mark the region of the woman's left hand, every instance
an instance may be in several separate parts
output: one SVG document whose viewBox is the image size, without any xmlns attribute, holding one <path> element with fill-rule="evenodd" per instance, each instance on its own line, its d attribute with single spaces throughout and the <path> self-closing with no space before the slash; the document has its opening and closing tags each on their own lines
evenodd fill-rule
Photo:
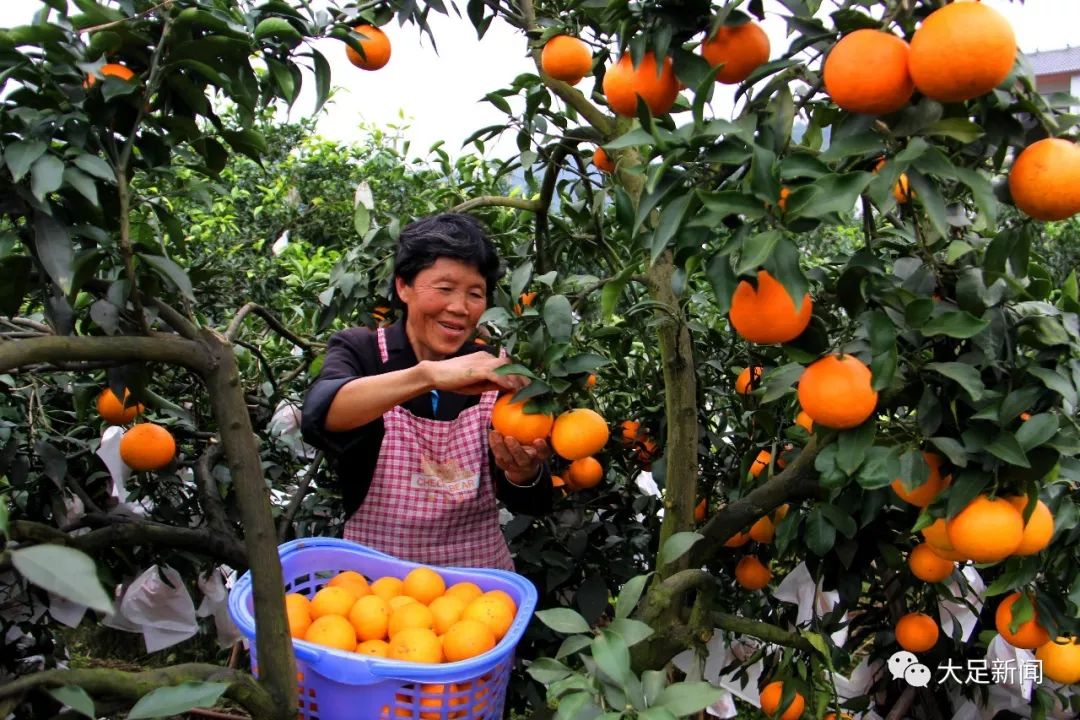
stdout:
<svg viewBox="0 0 1080 720">
<path fill-rule="evenodd" d="M 489 434 L 489 444 L 495 459 L 496 465 L 504 472 L 512 484 L 529 484 L 536 478 L 541 466 L 552 454 L 552 450 L 544 440 L 536 440 L 530 445 L 524 445 L 514 438 L 503 435 L 493 429 Z"/>
</svg>

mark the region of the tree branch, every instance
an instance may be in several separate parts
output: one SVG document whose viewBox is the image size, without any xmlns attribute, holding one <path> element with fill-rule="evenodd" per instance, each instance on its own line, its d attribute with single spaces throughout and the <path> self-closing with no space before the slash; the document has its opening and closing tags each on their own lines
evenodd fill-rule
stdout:
<svg viewBox="0 0 1080 720">
<path fill-rule="evenodd" d="M 237 313 L 224 333 L 225 338 L 230 342 L 234 342 L 238 335 L 243 321 L 248 315 L 253 313 L 263 318 L 270 327 L 281 336 L 305 350 L 311 350 L 311 343 L 294 334 L 272 313 L 260 305 L 252 302 L 244 305 Z"/>
<path fill-rule="evenodd" d="M 289 504 L 283 513 L 278 524 L 278 543 L 284 542 L 286 538 L 288 529 L 308 492 L 310 484 L 325 457 L 323 451 L 318 451 L 312 461 L 300 482 Z"/>
<path fill-rule="evenodd" d="M 208 527 L 213 531 L 233 538 L 237 537 L 228 520 L 217 483 L 212 469 L 222 456 L 222 449 L 220 443 L 213 442 L 208 445 L 206 450 L 199 458 L 194 469 L 200 501 Z"/>
<path fill-rule="evenodd" d="M 198 343 L 169 334 L 154 334 L 149 337 L 122 336 L 110 337 L 62 336 L 35 338 L 0 344 L 0 372 L 35 363 L 53 363 L 75 361 L 110 361 L 129 362 L 135 360 L 170 363 L 186 367 L 200 373 L 207 372 L 209 365 L 204 348 Z"/>
<path fill-rule="evenodd" d="M 450 209 L 449 212 L 456 213 L 464 213 L 480 207 L 494 207 L 498 206 L 516 208 L 536 213 L 544 211 L 540 202 L 520 197 L 494 196 L 482 196 L 473 198 Z"/>
</svg>

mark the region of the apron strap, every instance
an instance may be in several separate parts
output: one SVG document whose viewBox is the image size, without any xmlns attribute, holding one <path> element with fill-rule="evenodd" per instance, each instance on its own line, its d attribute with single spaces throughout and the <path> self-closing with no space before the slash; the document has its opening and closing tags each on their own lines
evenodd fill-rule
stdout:
<svg viewBox="0 0 1080 720">
<path fill-rule="evenodd" d="M 384 365 L 388 360 L 388 352 L 386 344 L 384 328 L 380 326 L 377 330 L 377 338 L 381 361 Z"/>
</svg>

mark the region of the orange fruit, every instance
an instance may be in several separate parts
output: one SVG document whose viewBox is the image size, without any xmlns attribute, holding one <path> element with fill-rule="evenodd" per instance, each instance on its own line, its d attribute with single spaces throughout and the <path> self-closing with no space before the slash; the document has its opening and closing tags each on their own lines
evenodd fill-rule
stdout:
<svg viewBox="0 0 1080 720">
<path fill-rule="evenodd" d="M 908 564 L 913 575 L 922 580 L 933 583 L 940 582 L 950 576 L 955 568 L 955 563 L 938 555 L 929 545 L 924 543 L 916 546 L 909 555 Z"/>
<path fill-rule="evenodd" d="M 762 344 L 770 344 L 787 342 L 796 338 L 805 330 L 810 321 L 813 307 L 809 294 L 804 295 L 801 307 L 797 311 L 790 295 L 781 283 L 773 278 L 766 270 L 759 270 L 757 276 L 757 289 L 745 279 L 739 283 L 732 297 L 729 315 L 731 325 L 738 334 L 747 341 Z"/>
<path fill-rule="evenodd" d="M 914 85 L 908 70 L 909 46 L 904 40 L 890 33 L 873 29 L 859 29 L 846 35 L 831 49 L 823 67 L 823 78 L 826 91 L 837 106 L 849 112 L 877 115 L 889 114 L 905 106 L 914 92 Z"/>
<path fill-rule="evenodd" d="M 552 475 L 552 484 L 553 488 L 566 488 L 566 483 L 560 476 L 556 475 Z"/>
<path fill-rule="evenodd" d="M 799 403 L 816 424 L 836 429 L 847 429 L 860 425 L 873 414 L 877 404 L 878 394 L 872 388 L 871 372 L 868 367 L 852 355 L 828 355 L 816 361 L 806 368 L 799 380 L 797 391 Z"/>
<path fill-rule="evenodd" d="M 1076 638 L 1058 637 L 1055 641 L 1051 641 L 1040 646 L 1035 653 L 1035 658 L 1042 662 L 1044 676 L 1061 684 L 1070 685 L 1080 683 L 1080 641 Z"/>
<path fill-rule="evenodd" d="M 783 681 L 774 681 L 767 684 L 765 688 L 760 692 L 759 699 L 762 712 L 771 717 L 775 717 L 780 709 L 780 705 L 783 695 Z M 779 716 L 779 720 L 798 720 L 805 709 L 805 700 L 801 694 L 796 692 L 784 711 Z"/>
<path fill-rule="evenodd" d="M 705 520 L 707 509 L 707 504 L 705 498 L 702 498 L 694 509 L 694 518 L 695 522 L 700 523 Z"/>
<path fill-rule="evenodd" d="M 385 576 L 376 580 L 370 584 L 371 592 L 388 601 L 393 597 L 403 594 L 402 593 L 403 580 L 390 576 Z"/>
<path fill-rule="evenodd" d="M 744 368 L 739 374 L 735 383 L 735 389 L 738 394 L 743 395 L 749 394 L 753 389 L 757 387 L 762 374 L 763 368 L 755 366 Z"/>
<path fill-rule="evenodd" d="M 1032 218 L 1045 221 L 1066 219 L 1080 211 L 1080 148 L 1074 142 L 1059 138 L 1048 138 L 1038 141 L 1025 148 L 1016 158 L 1009 173 L 1008 184 L 1013 201 L 1017 208 Z"/>
<path fill-rule="evenodd" d="M 1035 554 L 1046 548 L 1049 544 L 1054 531 L 1054 517 L 1046 504 L 1041 500 L 1037 500 L 1036 506 L 1024 527 L 1021 543 L 1013 552 L 1014 555 L 1030 555 Z M 1017 510 L 1022 517 L 1028 501 L 1025 495 L 1006 498 Z"/>
<path fill-rule="evenodd" d="M 389 654 L 389 643 L 381 639 L 374 639 L 361 642 L 356 646 L 355 652 L 358 654 L 369 655 L 367 656 L 386 658 Z"/>
<path fill-rule="evenodd" d="M 772 456 L 770 451 L 766 450 L 761 450 L 751 465 L 749 472 L 755 478 L 759 477 L 761 473 L 767 469 L 772 461 Z M 777 468 L 783 468 L 786 463 L 778 458 L 775 464 Z"/>
<path fill-rule="evenodd" d="M 949 539 L 955 550 L 977 562 L 997 562 L 1009 556 L 1019 547 L 1023 537 L 1023 521 L 1020 512 L 1006 500 L 1000 498 L 992 499 L 980 494 L 945 524 Z"/>
<path fill-rule="evenodd" d="M 131 69 L 120 63 L 105 63 L 99 71 L 103 77 L 113 76 L 125 81 L 129 81 L 136 75 Z M 97 82 L 97 78 L 93 74 L 88 74 L 86 79 L 83 84 L 84 89 L 92 86 Z"/>
<path fill-rule="evenodd" d="M 375 640 L 380 640 L 387 637 L 391 609 L 387 601 L 375 594 L 370 594 L 357 600 L 348 613 L 348 619 L 354 628 L 357 638 L 362 641 Z"/>
<path fill-rule="evenodd" d="M 284 596 L 287 619 L 290 631 L 290 635 L 294 638 L 304 638 L 307 631 L 312 621 L 310 614 L 310 602 L 306 596 L 296 593 L 289 593 Z"/>
<path fill-rule="evenodd" d="M 548 40 L 541 53 L 541 66 L 544 72 L 556 79 L 564 81 L 571 85 L 576 85 L 582 78 L 591 73 L 593 61 L 591 52 L 587 44 L 578 38 L 565 35 L 557 35 Z"/>
<path fill-rule="evenodd" d="M 493 632 L 497 640 L 501 639 L 509 629 L 513 622 L 515 613 L 503 600 L 489 595 L 485 595 L 470 602 L 465 608 L 461 616 L 461 620 L 477 620 L 486 624 Z"/>
<path fill-rule="evenodd" d="M 488 624 L 473 618 L 464 618 L 451 626 L 446 632 L 443 638 L 443 648 L 447 662 L 453 662 L 477 656 L 495 647 L 497 640 L 495 634 Z"/>
<path fill-rule="evenodd" d="M 740 547 L 750 541 L 750 538 L 749 534 L 745 532 L 738 532 L 723 543 L 725 547 L 733 548 Z"/>
<path fill-rule="evenodd" d="M 938 518 L 929 526 L 922 529 L 921 533 L 926 543 L 934 553 L 943 558 L 954 561 L 965 562 L 969 559 L 954 548 L 948 538 L 947 529 L 947 521 L 942 518 Z"/>
<path fill-rule="evenodd" d="M 911 190 L 909 179 L 906 173 L 901 173 L 893 187 L 892 192 L 898 204 L 905 204 L 915 197 L 914 191 Z M 876 175 L 886 163 L 886 158 L 882 158 L 875 166 L 873 171 Z"/>
<path fill-rule="evenodd" d="M 716 72 L 716 81 L 725 84 L 736 84 L 742 82 L 759 66 L 769 60 L 770 44 L 768 37 L 759 25 L 752 21 L 737 25 L 721 26 L 714 35 L 701 43 L 700 53 L 711 66 L 724 65 Z"/>
<path fill-rule="evenodd" d="M 432 629 L 439 635 L 443 635 L 449 627 L 459 620 L 467 604 L 462 598 L 452 595 L 446 595 L 434 599 L 428 607 L 432 615 L 433 620 Z"/>
<path fill-rule="evenodd" d="M 592 161 L 595 167 L 602 172 L 611 173 L 615 172 L 615 163 L 603 148 L 597 147 L 593 154 Z"/>
<path fill-rule="evenodd" d="M 903 480 L 898 478 L 891 482 L 891 487 L 900 499 L 910 504 L 920 507 L 927 507 L 943 489 L 951 484 L 951 476 L 942 477 L 940 470 L 942 458 L 936 454 L 924 451 L 923 456 L 930 469 L 929 477 L 923 484 L 909 491 L 905 486 Z"/>
<path fill-rule="evenodd" d="M 484 593 L 475 583 L 468 581 L 461 581 L 451 586 L 446 590 L 445 595 L 458 598 L 467 604 Z"/>
<path fill-rule="evenodd" d="M 327 586 L 342 587 L 352 592 L 354 596 L 358 599 L 370 594 L 370 587 L 365 577 L 357 571 L 342 571 L 336 575 L 327 584 Z"/>
<path fill-rule="evenodd" d="M 139 414 L 143 412 L 144 406 L 138 403 L 125 407 L 110 388 L 105 388 L 97 397 L 96 405 L 98 413 L 107 423 L 114 425 L 124 425 L 130 423 Z M 130 391 L 125 388 L 124 393 L 125 403 L 130 397 Z"/>
<path fill-rule="evenodd" d="M 390 597 L 387 603 L 392 613 L 395 610 L 409 604 L 419 604 L 415 598 L 407 595 L 395 595 L 397 596 Z"/>
<path fill-rule="evenodd" d="M 759 590 L 768 585 L 772 575 L 771 570 L 756 557 L 748 554 L 738 562 L 735 572 L 737 583 L 746 590 Z"/>
<path fill-rule="evenodd" d="M 532 305 L 538 293 L 534 291 L 532 292 L 526 292 L 521 294 L 519 298 L 520 301 L 523 306 L 528 307 Z"/>
<path fill-rule="evenodd" d="M 516 615 L 517 611 L 517 606 L 515 600 L 506 591 L 495 589 L 483 593 L 484 596 L 496 599 L 506 605 L 512 615 Z"/>
<path fill-rule="evenodd" d="M 406 604 L 391 611 L 387 628 L 387 634 L 392 639 L 398 632 L 410 628 L 424 628 L 433 629 L 434 623 L 434 616 L 428 606 L 416 602 Z"/>
<path fill-rule="evenodd" d="M 600 451 L 608 441 L 609 429 L 603 417 L 591 409 L 577 408 L 563 413 L 556 418 L 551 430 L 551 445 L 555 452 L 565 459 L 572 461 L 593 455 Z"/>
<path fill-rule="evenodd" d="M 347 45 L 346 54 L 350 63 L 359 68 L 371 71 L 380 69 L 388 63 L 391 55 L 391 44 L 385 33 L 380 29 L 371 25 L 364 24 L 353 27 L 353 31 L 363 36 L 358 40 L 363 50 L 363 55 Z"/>
<path fill-rule="evenodd" d="M 603 465 L 593 457 L 584 457 L 571 462 L 566 472 L 565 480 L 571 489 L 577 491 L 591 488 L 600 483 L 603 478 Z"/>
<path fill-rule="evenodd" d="M 508 393 L 501 396 L 497 399 L 492 411 L 491 422 L 495 430 L 505 436 L 515 438 L 519 443 L 530 445 L 536 440 L 548 437 L 555 419 L 550 415 L 542 413 L 526 413 L 524 409 L 527 401 L 511 402 L 512 393 Z"/>
<path fill-rule="evenodd" d="M 853 720 L 853 716 L 847 713 L 840 713 L 839 715 L 836 713 L 829 713 L 824 716 L 823 720 Z"/>
<path fill-rule="evenodd" d="M 402 589 L 403 594 L 414 598 L 421 603 L 426 605 L 446 591 L 446 583 L 440 574 L 431 568 L 422 566 L 413 569 L 404 577 Z"/>
<path fill-rule="evenodd" d="M 340 615 L 333 614 L 316 617 L 307 630 L 304 639 L 310 642 L 323 646 L 350 652 L 354 651 L 356 647 L 356 638 L 354 629 L 347 619 Z"/>
<path fill-rule="evenodd" d="M 901 617 L 897 622 L 895 629 L 895 634 L 898 644 L 904 649 L 910 652 L 923 652 L 932 648 L 937 642 L 939 631 L 937 623 L 928 615 L 916 612 L 912 612 Z"/>
<path fill-rule="evenodd" d="M 628 447 L 633 445 L 639 438 L 643 436 L 640 432 L 640 422 L 631 420 L 625 420 L 620 424 L 621 434 L 621 441 L 624 446 Z"/>
<path fill-rule="evenodd" d="M 336 615 L 347 616 L 357 599 L 349 589 L 341 587 L 324 586 L 312 597 L 310 603 L 310 615 L 314 619 L 328 615 Z"/>
<path fill-rule="evenodd" d="M 650 50 L 642 57 L 640 65 L 634 68 L 630 52 L 624 53 L 616 64 L 606 70 L 603 82 L 603 91 L 609 105 L 615 113 L 628 117 L 637 117 L 637 98 L 641 98 L 654 116 L 668 113 L 678 96 L 679 88 L 675 75 L 671 58 L 665 57 L 658 72 L 655 54 Z"/>
<path fill-rule="evenodd" d="M 781 212 L 786 212 L 786 202 L 791 193 L 791 189 L 785 186 L 786 187 L 781 187 L 778 197 L 777 206 Z"/>
<path fill-rule="evenodd" d="M 151 423 L 141 423 L 127 430 L 120 441 L 120 456 L 124 463 L 135 471 L 155 471 L 166 467 L 174 458 L 176 451 L 175 439 L 164 427 Z"/>
<path fill-rule="evenodd" d="M 795 419 L 795 424 L 805 429 L 809 433 L 813 433 L 813 420 L 804 410 L 800 410 Z"/>
<path fill-rule="evenodd" d="M 755 541 L 760 543 L 767 544 L 773 541 L 775 533 L 775 526 L 772 521 L 768 516 L 762 516 L 752 525 L 748 533 L 750 538 Z"/>
<path fill-rule="evenodd" d="M 909 71 L 916 87 L 923 95 L 942 102 L 962 102 L 987 93 L 1004 81 L 1013 67 L 1017 50 L 1015 35 L 1008 21 L 998 12 L 984 3 L 954 2 L 931 13 L 912 37 L 909 58 Z"/>
<path fill-rule="evenodd" d="M 995 625 L 998 632 L 1005 641 L 1017 648 L 1030 649 L 1035 649 L 1050 641 L 1049 633 L 1038 621 L 1038 610 L 1034 606 L 1034 597 L 1029 594 L 1028 597 L 1032 604 L 1034 615 L 1028 620 L 1020 624 L 1014 633 L 1009 629 L 1013 622 L 1013 606 L 1020 597 L 1020 592 L 1014 592 L 1005 598 L 999 605 L 995 613 Z"/>
<path fill-rule="evenodd" d="M 589 374 L 586 379 L 586 385 L 591 388 L 596 386 L 597 382 L 597 376 L 594 374 Z"/>
<path fill-rule="evenodd" d="M 389 640 L 388 658 L 405 661 L 420 663 L 437 664 L 442 662 L 443 654 L 441 643 L 434 631 L 428 628 L 418 628 L 414 627 L 401 630 Z"/>
</svg>

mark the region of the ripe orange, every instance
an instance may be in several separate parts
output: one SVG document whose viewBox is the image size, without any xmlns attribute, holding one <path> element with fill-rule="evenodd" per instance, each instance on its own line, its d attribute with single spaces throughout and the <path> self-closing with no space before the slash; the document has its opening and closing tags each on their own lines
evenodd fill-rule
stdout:
<svg viewBox="0 0 1080 720">
<path fill-rule="evenodd" d="M 443 658 L 443 652 L 440 640 L 430 628 L 408 628 L 400 631 L 392 637 L 389 643 L 388 658 L 410 662 L 436 664 L 441 663 Z"/>
<path fill-rule="evenodd" d="M 97 397 L 96 405 L 98 413 L 107 423 L 114 425 L 124 425 L 130 423 L 139 414 L 143 412 L 144 408 L 142 404 L 136 403 L 125 407 L 110 388 L 105 388 Z M 124 393 L 125 403 L 130 397 L 130 391 L 125 388 Z"/>
<path fill-rule="evenodd" d="M 363 36 L 358 40 L 363 50 L 363 55 L 347 45 L 346 52 L 349 62 L 361 69 L 372 71 L 380 69 L 388 63 L 391 55 L 391 44 L 385 33 L 379 28 L 365 24 L 354 26 L 353 31 Z"/>
<path fill-rule="evenodd" d="M 365 577 L 357 571 L 344 571 L 339 573 L 328 582 L 326 586 L 342 587 L 352 592 L 354 596 L 358 599 L 367 595 L 370 593 L 370 587 Z"/>
<path fill-rule="evenodd" d="M 962 102 L 987 93 L 1004 81 L 1013 68 L 1017 49 L 1014 32 L 1008 22 L 1002 15 L 985 3 L 954 2 L 931 13 L 912 37 L 909 60 L 909 70 L 916 88 L 926 96 L 941 102 Z"/>
<path fill-rule="evenodd" d="M 495 430 L 505 436 L 514 438 L 519 442 L 525 445 L 530 445 L 536 440 L 546 438 L 551 431 L 554 419 L 551 415 L 540 413 L 526 413 L 524 409 L 527 401 L 511 402 L 512 394 L 508 393 L 499 397 L 496 401 L 492 411 L 491 421 Z"/>
<path fill-rule="evenodd" d="M 761 377 L 763 368 L 757 366 L 745 368 L 740 372 L 736 380 L 735 385 L 736 392 L 741 395 L 749 394 L 753 389 L 757 387 Z"/>
<path fill-rule="evenodd" d="M 1039 647 L 1035 653 L 1036 659 L 1042 662 L 1044 676 L 1061 684 L 1070 685 L 1080 683 L 1080 641 L 1076 638 L 1058 637 L 1056 641 L 1051 641 Z"/>
<path fill-rule="evenodd" d="M 804 410 L 800 410 L 797 415 L 795 420 L 795 424 L 805 429 L 809 433 L 813 433 L 813 420 Z"/>
<path fill-rule="evenodd" d="M 565 481 L 573 491 L 577 491 L 591 488 L 600 483 L 603 478 L 603 465 L 593 457 L 585 457 L 573 461 L 567 469 Z"/>
<path fill-rule="evenodd" d="M 904 40 L 890 33 L 873 29 L 859 29 L 844 36 L 831 50 L 823 66 L 823 78 L 826 91 L 837 106 L 850 112 L 877 115 L 892 113 L 906 105 L 914 92 L 914 85 L 908 70 L 909 46 Z"/>
<path fill-rule="evenodd" d="M 120 456 L 124 463 L 135 471 L 155 471 L 166 467 L 174 458 L 176 451 L 175 439 L 164 427 L 151 423 L 141 423 L 126 431 L 120 441 Z"/>
<path fill-rule="evenodd" d="M 376 580 L 370 584 L 371 592 L 388 601 L 392 598 L 402 594 L 403 580 L 390 576 L 385 576 Z"/>
<path fill-rule="evenodd" d="M 1011 555 L 1019 546 L 1023 538 L 1023 523 L 1021 514 L 1007 501 L 1000 498 L 992 499 L 980 494 L 946 523 L 949 541 L 957 551 L 978 562 L 997 562 Z"/>
<path fill-rule="evenodd" d="M 947 529 L 947 521 L 943 518 L 937 518 L 932 524 L 922 529 L 921 533 L 926 543 L 935 554 L 945 559 L 961 562 L 966 562 L 969 558 L 958 552 L 952 545 L 948 538 Z"/>
<path fill-rule="evenodd" d="M 592 161 L 595 167 L 602 172 L 611 173 L 615 172 L 615 163 L 603 148 L 597 147 L 593 154 Z"/>
<path fill-rule="evenodd" d="M 385 640 L 379 639 L 361 641 L 357 646 L 355 652 L 361 654 L 376 657 L 386 658 L 389 654 L 389 645 Z"/>
<path fill-rule="evenodd" d="M 131 69 L 120 63 L 105 63 L 99 71 L 103 77 L 113 76 L 125 81 L 129 81 L 136 75 Z M 86 79 L 83 84 L 84 89 L 92 86 L 97 82 L 97 78 L 93 74 L 88 74 Z"/>
<path fill-rule="evenodd" d="M 1008 179 L 1010 193 L 1017 208 L 1032 218 L 1045 221 L 1066 219 L 1080 211 L 1080 147 L 1071 141 L 1059 138 L 1047 138 L 1038 141 L 1024 149 L 1014 161 Z"/>
<path fill-rule="evenodd" d="M 517 606 L 515 600 L 506 591 L 495 589 L 483 593 L 484 596 L 496 599 L 506 605 L 512 615 L 516 615 L 517 611 Z"/>
<path fill-rule="evenodd" d="M 1013 551 L 1013 555 L 1030 555 L 1035 554 L 1046 548 L 1049 544 L 1054 531 L 1054 518 L 1048 507 L 1042 500 L 1038 500 L 1029 520 L 1024 527 L 1022 540 L 1019 546 Z M 1022 517 L 1028 501 L 1026 495 L 1006 498 L 1017 510 Z"/>
<path fill-rule="evenodd" d="M 949 577 L 955 568 L 955 563 L 938 555 L 929 545 L 924 543 L 916 546 L 909 555 L 908 564 L 913 575 L 922 580 L 933 583 L 940 582 Z"/>
<path fill-rule="evenodd" d="M 767 544 L 773 541 L 775 533 L 775 526 L 770 518 L 766 515 L 759 518 L 751 527 L 748 534 L 751 539 L 760 543 Z"/>
<path fill-rule="evenodd" d="M 769 717 L 775 717 L 780 708 L 780 703 L 783 696 L 783 681 L 774 681 L 767 684 L 759 696 L 761 710 Z M 805 700 L 801 694 L 796 692 L 781 716 L 779 714 L 779 720 L 799 720 L 805 708 Z"/>
<path fill-rule="evenodd" d="M 414 598 L 419 602 L 426 605 L 444 593 L 446 589 L 445 581 L 439 573 L 431 568 L 421 566 L 413 569 L 404 577 L 402 588 L 403 594 Z"/>
<path fill-rule="evenodd" d="M 911 612 L 901 617 L 897 622 L 895 629 L 896 640 L 901 647 L 910 652 L 923 652 L 932 648 L 937 642 L 939 631 L 937 623 L 928 615 L 916 612 Z"/>
<path fill-rule="evenodd" d="M 474 600 L 466 606 L 461 616 L 461 620 L 477 620 L 487 625 L 493 632 L 497 640 L 504 636 L 514 621 L 514 612 L 503 600 L 486 594 Z"/>
<path fill-rule="evenodd" d="M 940 470 L 942 459 L 939 455 L 924 451 L 923 456 L 930 469 L 930 473 L 926 482 L 909 491 L 904 484 L 903 480 L 898 478 L 891 482 L 891 486 L 894 492 L 905 502 L 920 507 L 927 507 L 943 489 L 951 484 L 951 476 L 942 477 Z"/>
<path fill-rule="evenodd" d="M 310 602 L 306 596 L 296 593 L 288 593 L 284 598 L 286 611 L 290 634 L 294 638 L 304 638 L 307 631 L 312 621 L 310 614 Z"/>
<path fill-rule="evenodd" d="M 611 109 L 618 114 L 628 117 L 637 117 L 637 98 L 640 96 L 654 116 L 668 113 L 678 96 L 679 88 L 675 75 L 671 58 L 665 57 L 658 72 L 655 54 L 649 50 L 642 58 L 640 65 L 634 68 L 630 52 L 624 53 L 616 64 L 607 69 L 603 82 L 603 92 Z"/>
<path fill-rule="evenodd" d="M 751 465 L 749 472 L 752 477 L 758 478 L 761 473 L 767 469 L 772 461 L 772 456 L 770 451 L 766 450 L 761 450 Z M 781 459 L 777 459 L 775 463 L 776 468 L 783 468 L 787 463 Z"/>
<path fill-rule="evenodd" d="M 706 499 L 702 498 L 694 509 L 694 518 L 695 522 L 700 523 L 705 520 L 707 509 Z"/>
<path fill-rule="evenodd" d="M 461 581 L 451 586 L 446 590 L 445 595 L 459 598 L 466 604 L 467 604 L 484 593 L 475 583 L 468 581 Z"/>
<path fill-rule="evenodd" d="M 342 587 L 325 586 L 314 595 L 310 602 L 310 613 L 313 619 L 329 615 L 336 615 L 347 616 L 350 610 L 357 601 L 352 592 Z"/>
<path fill-rule="evenodd" d="M 532 305 L 537 295 L 537 292 L 534 291 L 530 292 L 526 292 L 521 294 L 519 298 L 520 302 L 524 307 L 528 307 Z"/>
<path fill-rule="evenodd" d="M 576 460 L 593 455 L 600 451 L 609 440 L 609 429 L 603 417 L 591 409 L 579 408 L 562 413 L 555 419 L 551 432 L 551 443 L 553 450 L 566 460 Z"/>
<path fill-rule="evenodd" d="M 363 641 L 383 639 L 387 637 L 391 609 L 387 601 L 375 594 L 371 594 L 358 599 L 348 612 L 348 618 L 354 629 L 359 640 Z"/>
<path fill-rule="evenodd" d="M 893 187 L 892 192 L 898 204 L 905 204 L 915 197 L 914 191 L 911 190 L 909 179 L 906 173 L 901 173 Z M 886 163 L 886 158 L 882 158 L 875 166 L 873 171 L 876 175 Z"/>
<path fill-rule="evenodd" d="M 541 53 L 541 65 L 544 72 L 556 79 L 575 85 L 592 70 L 593 59 L 588 45 L 578 38 L 565 35 L 557 35 L 548 40 Z"/>
<path fill-rule="evenodd" d="M 643 435 L 640 431 L 640 422 L 631 420 L 625 420 L 620 424 L 621 434 L 621 441 L 624 446 L 628 447 L 633 445 Z"/>
<path fill-rule="evenodd" d="M 433 617 L 432 629 L 439 635 L 443 635 L 453 624 L 459 620 L 467 604 L 462 598 L 447 594 L 432 601 L 428 607 Z"/>
<path fill-rule="evenodd" d="M 995 613 L 995 627 L 1004 640 L 1015 647 L 1026 649 L 1035 649 L 1050 641 L 1049 633 L 1038 621 L 1038 610 L 1034 606 L 1034 597 L 1029 594 L 1028 597 L 1033 607 L 1034 617 L 1018 625 L 1016 632 L 1010 632 L 1010 627 L 1013 623 L 1013 606 L 1020 597 L 1020 592 L 1014 592 L 1005 598 L 999 605 Z"/>
<path fill-rule="evenodd" d="M 403 605 L 391 611 L 387 628 L 387 634 L 391 639 L 400 632 L 409 628 L 423 628 L 434 629 L 434 616 L 429 607 L 418 602 Z"/>
<path fill-rule="evenodd" d="M 750 541 L 750 538 L 749 534 L 745 532 L 738 532 L 723 543 L 725 547 L 733 548 L 740 547 Z"/>
<path fill-rule="evenodd" d="M 487 624 L 477 619 L 464 618 L 451 626 L 446 632 L 443 638 L 443 648 L 447 662 L 453 662 L 477 656 L 493 648 L 497 642 L 495 634 Z"/>
<path fill-rule="evenodd" d="M 590 373 L 586 379 L 586 385 L 591 388 L 596 386 L 597 382 L 597 376 Z"/>
<path fill-rule="evenodd" d="M 716 72 L 716 81 L 726 84 L 736 84 L 742 82 L 759 66 L 769 60 L 770 44 L 768 37 L 759 25 L 753 22 L 747 22 L 739 25 L 721 26 L 712 37 L 707 39 L 701 44 L 700 51 L 703 57 L 713 66 L 724 65 Z"/>
<path fill-rule="evenodd" d="M 756 290 L 746 279 L 739 283 L 732 297 L 729 316 L 732 326 L 741 337 L 748 341 L 761 344 L 770 344 L 787 342 L 796 338 L 805 330 L 810 321 L 813 307 L 809 294 L 804 295 L 801 306 L 797 311 L 790 295 L 781 283 L 773 278 L 766 270 L 759 270 L 757 276 L 757 286 Z"/>
<path fill-rule="evenodd" d="M 868 367 L 852 355 L 829 355 L 816 361 L 806 368 L 799 380 L 797 391 L 799 403 L 816 424 L 836 429 L 853 428 L 861 424 L 872 415 L 877 404 L 878 394 L 872 388 L 871 372 Z"/>
<path fill-rule="evenodd" d="M 319 617 L 312 622 L 303 639 L 316 644 L 351 652 L 356 649 L 356 636 L 352 625 L 342 615 L 332 614 Z"/>
<path fill-rule="evenodd" d="M 737 583 L 746 590 L 759 590 L 768 585 L 772 575 L 771 570 L 756 557 L 748 554 L 738 562 L 735 572 Z"/>
<path fill-rule="evenodd" d="M 388 598 L 387 602 L 388 606 L 389 606 L 392 614 L 394 610 L 408 604 L 419 604 L 415 598 L 407 595 L 399 595 Z"/>
</svg>

